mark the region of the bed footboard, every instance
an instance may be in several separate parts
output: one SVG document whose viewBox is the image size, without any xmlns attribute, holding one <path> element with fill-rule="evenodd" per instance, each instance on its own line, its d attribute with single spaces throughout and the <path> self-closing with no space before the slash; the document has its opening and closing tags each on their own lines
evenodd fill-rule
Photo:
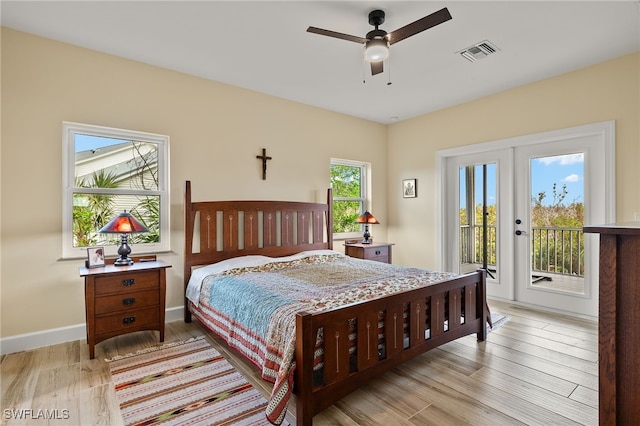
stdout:
<svg viewBox="0 0 640 426">
<path fill-rule="evenodd" d="M 315 314 L 303 312 L 298 314 L 296 320 L 296 411 L 298 425 L 311 425 L 313 416 L 376 376 L 422 353 L 463 336 L 476 333 L 479 341 L 486 340 L 486 296 L 485 271 L 479 271 L 447 281 L 397 294 Z M 324 352 L 324 366 L 314 372 L 314 356 L 319 331 L 323 337 L 321 345 Z M 349 334 L 355 335 L 350 343 Z"/>
</svg>

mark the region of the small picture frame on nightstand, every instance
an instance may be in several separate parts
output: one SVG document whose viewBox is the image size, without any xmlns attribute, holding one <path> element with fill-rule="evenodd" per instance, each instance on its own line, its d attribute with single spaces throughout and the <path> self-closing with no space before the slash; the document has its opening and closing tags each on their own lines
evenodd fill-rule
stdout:
<svg viewBox="0 0 640 426">
<path fill-rule="evenodd" d="M 87 257 L 86 264 L 87 268 L 96 268 L 105 266 L 104 247 L 88 247 L 87 250 Z"/>
</svg>

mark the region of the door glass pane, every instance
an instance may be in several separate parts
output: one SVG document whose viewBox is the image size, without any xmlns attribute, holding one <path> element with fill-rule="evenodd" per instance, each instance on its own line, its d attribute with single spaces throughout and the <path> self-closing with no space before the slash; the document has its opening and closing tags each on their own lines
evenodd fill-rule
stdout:
<svg viewBox="0 0 640 426">
<path fill-rule="evenodd" d="M 473 271 L 479 268 L 486 268 L 491 278 L 497 278 L 498 263 L 497 254 L 497 198 L 496 163 L 459 167 L 460 196 L 459 205 L 460 239 L 459 246 L 460 272 L 464 273 Z"/>
<path fill-rule="evenodd" d="M 584 214 L 584 153 L 576 153 L 565 155 L 533 158 L 530 163 L 531 177 L 531 286 L 565 292 L 584 294 L 584 240 L 583 236 Z"/>
</svg>

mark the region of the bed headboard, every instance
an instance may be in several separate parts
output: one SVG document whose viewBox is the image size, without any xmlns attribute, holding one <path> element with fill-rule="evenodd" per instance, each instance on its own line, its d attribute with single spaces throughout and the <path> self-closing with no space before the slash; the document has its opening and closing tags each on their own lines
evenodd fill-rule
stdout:
<svg viewBox="0 0 640 426">
<path fill-rule="evenodd" d="M 185 193 L 185 244 L 184 249 L 185 287 L 187 284 L 194 266 L 209 264 L 230 258 L 257 254 L 274 257 L 286 256 L 307 250 L 333 249 L 331 208 L 332 200 L 331 188 L 327 191 L 327 203 L 317 203 L 286 201 L 212 201 L 191 202 L 191 182 L 186 180 Z"/>
</svg>

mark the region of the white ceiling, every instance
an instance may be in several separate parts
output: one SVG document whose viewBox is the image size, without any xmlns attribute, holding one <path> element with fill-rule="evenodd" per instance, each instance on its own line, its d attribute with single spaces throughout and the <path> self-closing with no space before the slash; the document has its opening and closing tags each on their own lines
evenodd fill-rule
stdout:
<svg viewBox="0 0 640 426">
<path fill-rule="evenodd" d="M 3 26 L 88 48 L 381 123 L 402 120 L 574 70 L 640 50 L 640 5 L 638 1 L 368 1 L 152 1 L 69 1 L 2 1 L 0 5 L 1 22 Z M 390 32 L 446 6 L 454 19 L 391 46 L 390 64 L 385 62 L 385 73 L 372 77 L 362 58 L 363 48 L 355 43 L 305 32 L 309 25 L 362 37 L 373 28 L 368 23 L 368 13 L 375 8 L 386 11 L 386 22 L 380 27 Z M 473 64 L 455 52 L 487 39 L 501 50 Z"/>
</svg>

